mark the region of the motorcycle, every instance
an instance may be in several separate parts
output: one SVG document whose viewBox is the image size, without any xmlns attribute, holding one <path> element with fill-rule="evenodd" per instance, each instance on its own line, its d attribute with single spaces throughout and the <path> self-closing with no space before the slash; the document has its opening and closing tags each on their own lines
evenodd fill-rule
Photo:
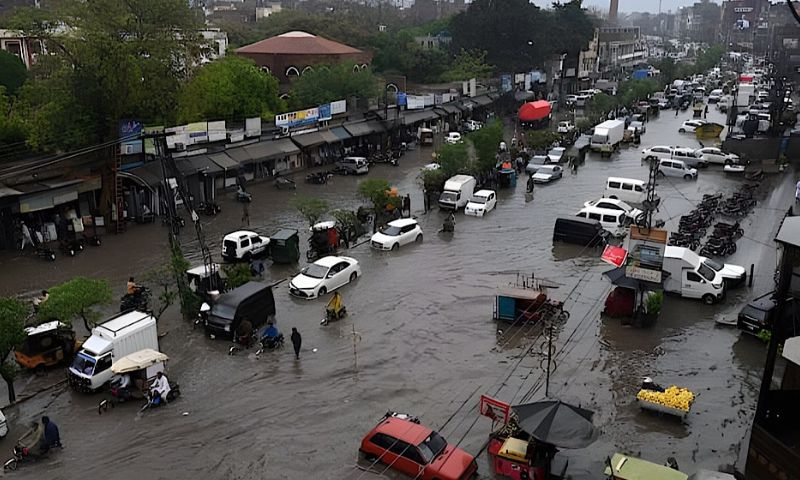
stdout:
<svg viewBox="0 0 800 480">
<path fill-rule="evenodd" d="M 147 398 L 147 403 L 140 409 L 139 413 L 141 413 L 148 409 L 163 406 L 176 400 L 181 395 L 179 383 L 169 381 L 170 389 L 167 395 L 166 401 L 159 396 L 154 394 L 152 390 L 148 391 Z"/>
<path fill-rule="evenodd" d="M 51 249 L 47 247 L 42 244 L 34 246 L 34 254 L 41 258 L 45 260 L 51 261 L 55 261 L 56 257 L 55 252 Z"/>
<path fill-rule="evenodd" d="M 217 204 L 213 202 L 200 202 L 198 209 L 203 214 L 211 216 L 215 215 L 221 212 L 221 207 Z"/>
<path fill-rule="evenodd" d="M 54 450 L 63 448 L 63 445 L 59 442 L 55 445 L 44 451 L 40 451 L 40 444 L 43 433 L 43 426 L 36 421 L 32 426 L 16 443 L 13 448 L 13 457 L 4 463 L 4 471 L 8 470 L 15 471 L 20 464 L 33 462 L 41 460 Z"/>
<path fill-rule="evenodd" d="M 59 244 L 59 249 L 65 254 L 69 256 L 74 256 L 84 250 L 83 242 L 78 240 L 62 240 Z"/>
<path fill-rule="evenodd" d="M 133 294 L 125 294 L 120 300 L 120 312 L 135 310 L 144 312 L 148 311 L 150 295 L 151 295 L 149 288 L 140 285 Z"/>
<path fill-rule="evenodd" d="M 291 180 L 284 177 L 277 177 L 274 183 L 275 187 L 280 190 L 287 189 L 296 189 L 296 185 L 294 181 Z"/>
<path fill-rule="evenodd" d="M 326 184 L 332 175 L 327 172 L 320 172 L 316 173 L 312 173 L 307 175 L 305 179 L 307 183 L 315 184 L 319 185 Z"/>
<path fill-rule="evenodd" d="M 266 336 L 261 338 L 259 342 L 259 347 L 256 353 L 257 357 L 261 355 L 265 350 L 273 350 L 278 349 L 283 347 L 285 340 L 283 333 L 279 333 L 275 336 Z"/>
</svg>

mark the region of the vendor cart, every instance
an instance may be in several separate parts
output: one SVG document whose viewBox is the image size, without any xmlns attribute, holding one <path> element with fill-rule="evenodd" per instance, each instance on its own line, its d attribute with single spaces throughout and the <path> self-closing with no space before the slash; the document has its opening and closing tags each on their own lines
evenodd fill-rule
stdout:
<svg viewBox="0 0 800 480">
<path fill-rule="evenodd" d="M 688 475 L 670 467 L 660 465 L 631 456 L 615 453 L 612 458 L 608 459 L 606 463 L 605 474 L 608 479 L 615 480 L 688 480 Z"/>
<path fill-rule="evenodd" d="M 307 258 L 309 262 L 328 255 L 334 255 L 338 250 L 340 242 L 338 232 L 335 221 L 324 221 L 316 224 L 311 227 L 311 236 L 308 241 L 309 243 L 309 248 L 307 252 Z"/>
<path fill-rule="evenodd" d="M 641 388 L 637 394 L 636 401 L 642 409 L 678 417 L 683 421 L 688 415 L 692 404 L 695 398 L 695 394 L 689 390 L 685 388 L 674 386 L 664 388 L 655 383 L 648 377 L 644 379 Z"/>
<path fill-rule="evenodd" d="M 22 366 L 40 373 L 44 372 L 47 367 L 55 366 L 64 362 L 71 362 L 75 353 L 80 348 L 80 342 L 76 341 L 74 332 L 71 327 L 57 321 L 52 321 L 33 327 L 25 328 L 26 337 L 22 344 L 17 347 L 14 352 L 16 361 Z"/>
<path fill-rule="evenodd" d="M 516 283 L 507 287 L 500 288 L 495 296 L 494 319 L 513 324 L 534 323 L 547 318 L 557 318 L 564 321 L 569 317 L 569 312 L 563 309 L 563 303 L 548 299 L 548 289 L 559 288 L 558 284 L 544 280 L 537 279 L 533 276 L 518 278 Z"/>
</svg>

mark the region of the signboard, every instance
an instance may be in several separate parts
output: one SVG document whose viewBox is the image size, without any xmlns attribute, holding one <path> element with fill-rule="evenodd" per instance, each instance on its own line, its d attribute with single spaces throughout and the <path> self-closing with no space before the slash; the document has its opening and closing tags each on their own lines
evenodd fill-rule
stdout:
<svg viewBox="0 0 800 480">
<path fill-rule="evenodd" d="M 659 229 L 641 229 L 636 226 L 631 226 L 628 242 L 628 257 L 626 263 L 626 277 L 657 283 L 661 283 L 664 252 L 667 243 L 668 231 Z"/>
<path fill-rule="evenodd" d="M 442 94 L 435 94 L 434 97 L 434 104 L 436 105 L 440 105 L 444 103 Z"/>
<path fill-rule="evenodd" d="M 749 13 L 753 11 L 753 7 L 735 7 L 734 10 L 735 13 Z"/>
<path fill-rule="evenodd" d="M 423 96 L 424 98 L 424 104 L 426 107 L 429 106 L 433 106 L 435 103 L 435 98 L 434 94 L 427 94 Z"/>
<path fill-rule="evenodd" d="M 626 276 L 630 278 L 656 283 L 660 283 L 662 279 L 662 272 L 643 268 L 628 266 L 626 269 Z"/>
<path fill-rule="evenodd" d="M 627 257 L 627 252 L 624 248 L 612 245 L 607 245 L 604 250 L 600 259 L 616 267 L 620 267 L 624 264 Z"/>
<path fill-rule="evenodd" d="M 507 424 L 510 416 L 510 404 L 500 401 L 485 395 L 480 396 L 479 411 L 481 415 L 489 417 L 494 421 L 501 421 L 505 424 Z"/>
<path fill-rule="evenodd" d="M 279 127 L 286 127 L 290 128 L 294 127 L 310 125 L 316 123 L 319 118 L 319 109 L 315 107 L 309 109 L 292 112 L 281 114 L 275 116 L 275 124 Z"/>
<path fill-rule="evenodd" d="M 501 91 L 504 92 L 508 92 L 512 91 L 513 87 L 512 82 L 512 78 L 510 74 L 504 74 L 500 76 Z"/>
<path fill-rule="evenodd" d="M 425 97 L 423 96 L 411 95 L 407 95 L 407 109 L 411 110 L 416 109 L 423 109 L 425 105 Z"/>
<path fill-rule="evenodd" d="M 208 122 L 208 142 L 224 141 L 227 137 L 226 126 L 226 121 L 216 121 L 212 122 Z"/>
<path fill-rule="evenodd" d="M 143 149 L 145 154 L 150 155 L 156 155 L 157 153 L 155 144 L 155 140 L 152 138 L 145 138 L 143 141 Z M 150 134 L 163 133 L 165 130 L 164 126 L 149 126 L 143 128 L 143 134 Z"/>
<path fill-rule="evenodd" d="M 317 121 L 326 121 L 332 119 L 331 104 L 329 103 L 318 106 L 318 116 Z"/>
<path fill-rule="evenodd" d="M 142 153 L 142 141 L 138 137 L 142 132 L 143 126 L 139 121 L 129 119 L 127 120 L 120 120 L 119 125 L 119 138 L 122 139 L 128 138 L 120 143 L 120 155 L 130 155 Z"/>
<path fill-rule="evenodd" d="M 261 117 L 254 117 L 252 118 L 247 118 L 245 124 L 245 137 L 260 137 L 262 132 L 261 127 Z"/>
<path fill-rule="evenodd" d="M 531 87 L 532 77 L 530 73 L 526 74 L 525 75 L 524 86 L 524 90 L 526 91 L 530 91 Z"/>
<path fill-rule="evenodd" d="M 524 82 L 525 74 L 523 73 L 516 73 L 514 77 L 514 83 L 517 84 L 521 84 Z"/>
<path fill-rule="evenodd" d="M 187 128 L 189 140 L 189 144 L 204 143 L 208 141 L 208 126 L 207 122 L 196 122 L 187 125 Z"/>
<path fill-rule="evenodd" d="M 408 105 L 407 104 L 407 96 L 405 92 L 398 92 L 397 91 L 396 96 L 397 105 L 402 106 Z"/>
<path fill-rule="evenodd" d="M 346 113 L 347 107 L 346 100 L 335 101 L 330 103 L 331 109 L 331 115 L 336 115 Z"/>
<path fill-rule="evenodd" d="M 183 149 L 190 143 L 188 129 L 188 125 L 170 127 L 165 129 L 165 133 L 172 133 L 172 135 L 166 135 L 166 141 L 168 149 L 177 149 L 179 144 Z"/>
</svg>

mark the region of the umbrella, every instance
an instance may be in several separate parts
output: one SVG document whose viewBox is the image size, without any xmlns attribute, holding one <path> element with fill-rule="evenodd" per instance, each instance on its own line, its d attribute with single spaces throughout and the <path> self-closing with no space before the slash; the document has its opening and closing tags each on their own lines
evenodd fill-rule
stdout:
<svg viewBox="0 0 800 480">
<path fill-rule="evenodd" d="M 538 441 L 564 448 L 582 448 L 587 446 L 595 440 L 595 432 L 592 422 L 593 412 L 564 403 L 559 400 L 547 400 L 512 407 L 518 419 L 517 423 L 520 428 Z"/>
</svg>

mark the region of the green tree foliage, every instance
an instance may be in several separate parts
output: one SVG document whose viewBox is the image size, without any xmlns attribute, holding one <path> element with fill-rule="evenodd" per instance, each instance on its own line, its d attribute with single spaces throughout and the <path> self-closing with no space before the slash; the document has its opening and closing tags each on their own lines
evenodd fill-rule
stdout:
<svg viewBox="0 0 800 480">
<path fill-rule="evenodd" d="M 461 174 L 467 174 L 471 172 L 472 166 L 470 160 L 468 146 L 466 142 L 452 144 L 444 144 L 436 153 L 436 161 L 440 166 L 440 171 L 448 178 L 454 175 Z"/>
<path fill-rule="evenodd" d="M 199 69 L 191 80 L 184 85 L 179 96 L 178 119 L 180 123 L 184 123 L 203 120 L 224 119 L 241 119 L 246 117 L 259 116 L 264 119 L 272 119 L 275 113 L 286 110 L 285 103 L 278 96 L 278 83 L 276 78 L 260 69 L 250 60 L 235 56 L 229 56 L 208 64 Z"/>
<path fill-rule="evenodd" d="M 6 91 L 9 95 L 14 95 L 23 84 L 27 78 L 27 70 L 21 59 L 17 56 L 4 51 L 0 51 L 0 86 L 5 87 Z"/>
<path fill-rule="evenodd" d="M 292 199 L 291 203 L 298 212 L 306 219 L 310 226 L 316 224 L 323 215 L 328 212 L 329 208 L 328 203 L 322 199 L 314 197 L 299 196 Z"/>
<path fill-rule="evenodd" d="M 181 305 L 181 312 L 185 319 L 194 319 L 198 314 L 203 300 L 188 285 L 186 277 L 186 271 L 190 265 L 183 255 L 179 244 L 175 243 L 171 247 L 169 265 L 176 284 Z"/>
<path fill-rule="evenodd" d="M 375 212 L 378 213 L 384 210 L 389 200 L 389 196 L 390 186 L 388 180 L 374 178 L 365 180 L 358 185 L 358 191 L 360 196 L 371 203 Z"/>
<path fill-rule="evenodd" d="M 152 302 L 153 314 L 156 319 L 160 319 L 164 312 L 179 298 L 179 294 L 171 264 L 165 263 L 146 272 L 143 277 L 143 282 L 156 292 L 156 295 Z"/>
<path fill-rule="evenodd" d="M 407 29 L 395 33 L 381 32 L 370 40 L 371 47 L 375 52 L 372 65 L 377 72 L 406 75 L 409 80 L 423 83 L 438 82 L 450 63 L 450 56 L 446 51 L 439 49 L 424 49 L 414 41 L 414 35 L 425 35 L 419 32 L 414 33 Z"/>
<path fill-rule="evenodd" d="M 198 32 L 199 20 L 185 0 L 96 0 L 89 2 L 78 0 L 63 0 L 55 10 L 19 9 L 13 24 L 27 35 L 44 38 L 55 55 L 47 71 L 37 71 L 32 82 L 20 90 L 21 101 L 25 108 L 25 117 L 30 118 L 31 144 L 40 149 L 72 148 L 101 142 L 117 136 L 119 120 L 128 118 L 157 123 L 170 123 L 174 120 L 180 83 L 189 76 L 201 53 L 201 41 Z"/>
<path fill-rule="evenodd" d="M 345 244 L 345 248 L 350 248 L 350 243 L 365 233 L 366 233 L 355 212 L 348 210 L 338 209 L 331 212 L 332 215 L 336 221 L 336 225 L 341 237 Z"/>
<path fill-rule="evenodd" d="M 294 108 L 305 108 L 347 98 L 353 96 L 364 99 L 374 98 L 379 93 L 379 85 L 377 79 L 370 69 L 353 71 L 354 64 L 342 63 L 329 66 L 322 65 L 308 71 L 294 81 L 292 85 L 291 102 Z"/>
<path fill-rule="evenodd" d="M 634 80 L 630 79 L 620 84 L 617 93 L 617 98 L 620 105 L 628 107 L 638 102 L 646 99 L 653 93 L 662 89 L 659 84 L 655 79 Z"/>
<path fill-rule="evenodd" d="M 442 74 L 440 80 L 447 82 L 467 80 L 471 78 L 486 78 L 491 76 L 494 70 L 492 66 L 486 63 L 486 51 L 480 50 L 466 51 L 462 49 L 459 54 L 455 56 L 449 69 Z"/>
<path fill-rule="evenodd" d="M 49 297 L 47 301 L 42 303 L 38 312 L 39 320 L 57 320 L 69 324 L 76 318 L 80 317 L 87 331 L 91 331 L 100 319 L 100 313 L 94 310 L 94 307 L 111 303 L 112 299 L 112 291 L 108 284 L 105 280 L 92 279 L 84 277 L 75 277 L 73 279 L 49 289 Z"/>
<path fill-rule="evenodd" d="M 0 298 L 0 375 L 7 384 L 9 402 L 13 405 L 16 401 L 16 396 L 13 382 L 18 370 L 16 364 L 8 358 L 14 348 L 22 343 L 25 339 L 26 335 L 24 330 L 25 326 L 25 320 L 29 313 L 29 308 L 26 304 L 19 300 L 14 298 Z"/>
<path fill-rule="evenodd" d="M 486 124 L 483 128 L 466 135 L 467 140 L 473 144 L 477 158 L 474 172 L 479 174 L 496 168 L 496 156 L 498 147 L 503 138 L 503 127 L 502 123 L 498 118 Z"/>
<path fill-rule="evenodd" d="M 13 108 L 13 99 L 5 94 L 5 87 L 0 84 L 0 145 L 9 145 L 16 144 L 26 141 L 27 133 L 23 120 L 18 116 Z"/>
<path fill-rule="evenodd" d="M 560 139 L 560 135 L 556 132 L 544 130 L 532 130 L 527 132 L 525 142 L 528 147 L 536 151 L 547 150 L 552 144 Z"/>
<path fill-rule="evenodd" d="M 228 264 L 223 267 L 226 276 L 228 287 L 233 289 L 243 285 L 253 280 L 254 279 L 249 264 L 245 263 L 239 263 L 237 264 Z"/>
</svg>

